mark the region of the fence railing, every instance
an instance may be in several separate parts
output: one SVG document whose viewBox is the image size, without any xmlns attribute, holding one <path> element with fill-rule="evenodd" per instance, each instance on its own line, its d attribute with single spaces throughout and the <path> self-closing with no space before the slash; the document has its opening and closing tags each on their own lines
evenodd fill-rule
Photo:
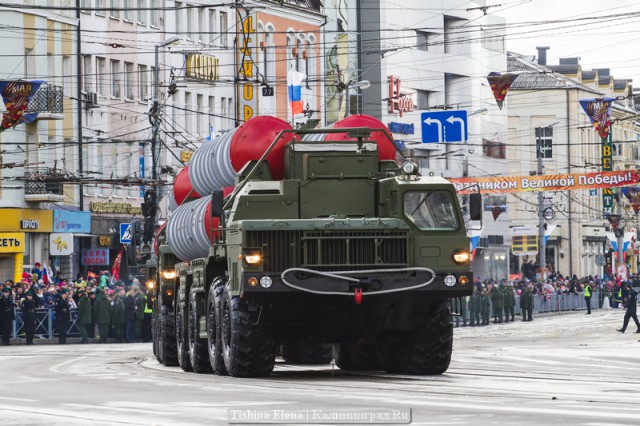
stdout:
<svg viewBox="0 0 640 426">
<path fill-rule="evenodd" d="M 568 294 L 534 294 L 534 302 L 533 313 L 544 313 L 568 311 L 586 310 L 587 308 L 584 293 L 570 293 Z M 468 301 L 463 297 L 460 302 L 452 300 L 452 310 L 456 315 L 463 316 L 467 319 L 469 319 Z M 601 293 L 594 291 L 591 301 L 591 309 L 600 309 L 605 300 Z M 521 315 L 520 300 L 520 296 L 517 294 L 515 305 L 515 315 Z M 490 310 L 490 316 L 493 317 L 493 308 L 491 305 Z"/>
<path fill-rule="evenodd" d="M 36 329 L 33 335 L 48 338 L 53 338 L 58 336 L 57 324 L 55 320 L 55 310 L 51 308 L 38 308 L 36 311 Z M 78 312 L 77 308 L 70 308 L 71 318 L 67 332 L 67 337 L 80 337 L 80 332 L 77 323 L 77 316 Z M 24 337 L 22 315 L 20 310 L 16 308 L 15 319 L 13 323 L 13 330 L 12 334 L 13 338 Z"/>
</svg>

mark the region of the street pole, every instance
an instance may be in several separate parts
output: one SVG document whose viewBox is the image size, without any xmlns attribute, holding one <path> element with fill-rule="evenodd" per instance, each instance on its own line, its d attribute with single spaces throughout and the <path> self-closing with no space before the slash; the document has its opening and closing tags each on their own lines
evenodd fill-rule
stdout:
<svg viewBox="0 0 640 426">
<path fill-rule="evenodd" d="M 346 95 L 346 112 L 345 117 L 351 116 L 350 115 L 350 107 L 349 88 L 349 84 L 348 84 L 345 89 Z"/>
<path fill-rule="evenodd" d="M 617 265 L 624 264 L 624 258 L 623 256 L 624 252 L 624 228 L 618 228 L 617 233 L 617 255 L 618 253 L 617 261 Z M 617 190 L 618 194 L 617 213 L 620 217 L 619 222 L 622 221 L 623 214 L 622 207 L 622 194 L 620 190 Z"/>
<path fill-rule="evenodd" d="M 541 189 L 538 193 L 538 216 L 539 220 L 538 229 L 538 240 L 539 262 L 539 266 L 541 279 L 544 279 L 544 271 L 546 268 L 546 247 L 544 223 L 545 222 L 544 215 L 544 193 Z M 541 142 L 540 143 L 537 152 L 537 175 L 541 176 L 543 172 Z"/>
</svg>

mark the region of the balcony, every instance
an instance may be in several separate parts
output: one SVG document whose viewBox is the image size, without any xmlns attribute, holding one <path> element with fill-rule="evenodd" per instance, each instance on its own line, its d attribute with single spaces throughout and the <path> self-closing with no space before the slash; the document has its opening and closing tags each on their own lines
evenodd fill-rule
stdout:
<svg viewBox="0 0 640 426">
<path fill-rule="evenodd" d="M 25 114 L 32 113 L 38 113 L 36 120 L 59 120 L 63 119 L 63 87 L 47 84 L 43 84 L 34 95 L 26 110 Z"/>
<path fill-rule="evenodd" d="M 33 168 L 25 170 L 24 178 L 25 178 L 24 190 L 25 194 L 25 201 L 32 202 L 60 202 L 64 201 L 64 190 L 63 175 L 56 171 L 50 168 Z"/>
</svg>

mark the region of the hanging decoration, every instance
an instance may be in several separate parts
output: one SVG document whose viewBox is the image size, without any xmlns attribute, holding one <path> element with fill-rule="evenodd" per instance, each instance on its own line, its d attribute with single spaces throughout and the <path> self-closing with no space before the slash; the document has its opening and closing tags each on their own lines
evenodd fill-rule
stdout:
<svg viewBox="0 0 640 426">
<path fill-rule="evenodd" d="M 26 81 L 20 80 L 10 81 L 4 80 L 0 82 L 0 91 L 6 110 L 2 116 L 2 121 L 0 125 L 0 132 L 15 127 L 20 124 L 32 122 L 36 117 L 37 113 L 25 114 L 27 108 L 34 95 L 37 91 L 44 81 L 38 80 Z"/>
<path fill-rule="evenodd" d="M 486 77 L 490 85 L 493 94 L 499 108 L 501 109 L 509 89 L 513 83 L 517 78 L 520 74 L 509 73 L 505 74 L 501 74 L 497 72 L 492 72 Z"/>
<path fill-rule="evenodd" d="M 630 203 L 635 213 L 638 213 L 640 210 L 640 187 L 626 187 L 622 189 L 622 194 L 626 196 Z"/>
<path fill-rule="evenodd" d="M 607 97 L 601 97 L 603 98 L 585 99 L 579 99 L 580 104 L 601 138 L 607 138 L 611 124 L 611 112 L 612 104 L 615 98 Z"/>
</svg>

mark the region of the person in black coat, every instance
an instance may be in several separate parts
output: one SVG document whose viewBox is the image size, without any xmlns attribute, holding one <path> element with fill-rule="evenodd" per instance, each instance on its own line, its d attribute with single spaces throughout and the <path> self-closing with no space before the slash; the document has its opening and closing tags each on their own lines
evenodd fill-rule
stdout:
<svg viewBox="0 0 640 426">
<path fill-rule="evenodd" d="M 636 311 L 637 299 L 638 294 L 629 282 L 626 286 L 627 292 L 626 307 L 626 311 L 624 319 L 623 327 L 617 331 L 624 333 L 627 327 L 630 318 L 633 318 L 637 327 L 636 333 L 640 333 L 640 323 L 637 317 Z"/>
<path fill-rule="evenodd" d="M 70 321 L 70 306 L 68 300 L 68 293 L 66 289 L 62 289 L 60 296 L 57 301 L 55 309 L 56 325 L 58 332 L 59 340 L 59 344 L 65 344 L 66 342 L 67 330 L 68 332 Z"/>
<path fill-rule="evenodd" d="M 128 343 L 135 343 L 135 336 L 136 306 L 135 297 L 133 289 L 130 289 L 127 294 L 124 300 L 124 315 L 126 323 L 125 338 Z"/>
<path fill-rule="evenodd" d="M 21 302 L 21 309 L 23 326 L 23 330 L 26 336 L 26 345 L 33 345 L 33 340 L 36 327 L 36 308 L 37 304 L 34 298 L 34 293 L 31 289 L 26 293 L 26 297 Z"/>
<path fill-rule="evenodd" d="M 8 346 L 10 343 L 13 322 L 15 318 L 14 308 L 15 304 L 14 300 L 11 294 L 11 288 L 5 286 L 2 291 L 2 295 L 0 298 L 0 333 L 2 336 L 2 342 L 4 346 Z"/>
</svg>

